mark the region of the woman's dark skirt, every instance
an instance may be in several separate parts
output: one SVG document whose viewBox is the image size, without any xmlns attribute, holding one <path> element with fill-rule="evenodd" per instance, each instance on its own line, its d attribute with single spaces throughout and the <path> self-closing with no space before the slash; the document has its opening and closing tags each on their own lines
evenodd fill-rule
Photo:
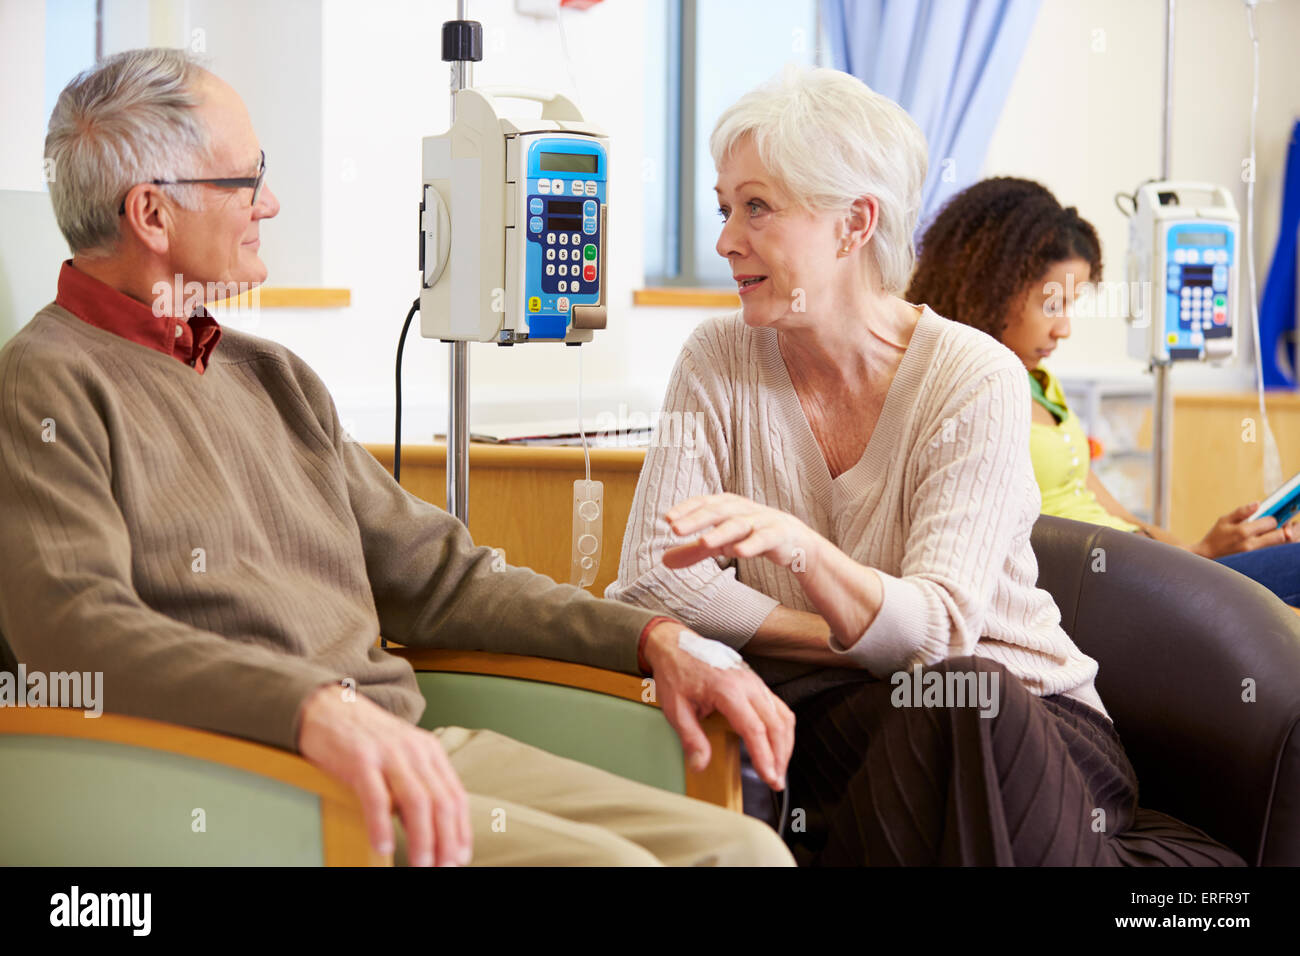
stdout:
<svg viewBox="0 0 1300 956">
<path fill-rule="evenodd" d="M 996 717 L 981 716 L 978 706 L 894 706 L 895 685 L 885 681 L 852 684 L 826 691 L 796 707 L 797 742 L 787 777 L 790 795 L 785 837 L 801 866 L 911 865 L 1150 866 L 1246 865 L 1239 856 L 1196 829 L 1163 814 L 1137 807 L 1138 782 L 1112 723 L 1089 706 L 1065 696 L 1036 697 L 1001 665 L 980 657 L 948 659 L 924 671 L 998 674 L 999 698 Z"/>
</svg>

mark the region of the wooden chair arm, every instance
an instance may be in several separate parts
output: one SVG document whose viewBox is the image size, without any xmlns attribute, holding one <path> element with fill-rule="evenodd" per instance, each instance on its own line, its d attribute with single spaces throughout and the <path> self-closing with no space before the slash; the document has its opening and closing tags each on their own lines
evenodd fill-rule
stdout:
<svg viewBox="0 0 1300 956">
<path fill-rule="evenodd" d="M 645 678 L 575 663 L 530 656 L 471 651 L 411 648 L 389 645 L 385 651 L 408 660 L 416 671 L 450 672 L 514 678 L 571 687 L 617 697 L 659 708 L 657 700 L 645 701 Z M 695 772 L 688 765 L 685 769 L 686 795 L 743 813 L 740 767 L 740 740 L 722 715 L 712 714 L 700 723 L 712 750 L 711 762 L 703 771 Z"/>
<path fill-rule="evenodd" d="M 44 707 L 26 708 L 0 707 L 0 734 L 64 737 L 109 742 L 177 754 L 222 765 L 266 777 L 315 794 L 320 801 L 324 861 L 327 866 L 391 865 L 392 859 L 374 852 L 368 839 L 360 801 L 352 790 L 299 756 L 277 748 L 234 737 L 163 722 L 109 713 L 88 719 L 82 710 Z"/>
</svg>

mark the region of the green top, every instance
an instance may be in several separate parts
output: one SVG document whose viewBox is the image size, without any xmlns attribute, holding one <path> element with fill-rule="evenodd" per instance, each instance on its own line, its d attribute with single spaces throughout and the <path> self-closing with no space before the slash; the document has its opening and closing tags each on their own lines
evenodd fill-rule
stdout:
<svg viewBox="0 0 1300 956">
<path fill-rule="evenodd" d="M 1068 408 L 1059 380 L 1046 369 L 1040 367 L 1029 372 L 1033 399 L 1053 413 L 1057 420 L 1053 425 L 1035 422 L 1031 425 L 1030 445 L 1031 459 L 1041 498 L 1041 513 L 1113 527 L 1125 531 L 1136 530 L 1135 526 L 1109 513 L 1087 485 L 1090 470 L 1088 441 L 1076 415 Z"/>
<path fill-rule="evenodd" d="M 1052 413 L 1058 422 L 1063 421 L 1068 414 L 1068 410 L 1064 403 L 1058 403 L 1053 401 L 1046 396 L 1043 383 L 1048 380 L 1050 373 L 1041 368 L 1029 371 L 1031 395 L 1034 400 Z M 1043 377 L 1041 382 L 1039 377 L 1035 372 L 1039 373 Z"/>
</svg>

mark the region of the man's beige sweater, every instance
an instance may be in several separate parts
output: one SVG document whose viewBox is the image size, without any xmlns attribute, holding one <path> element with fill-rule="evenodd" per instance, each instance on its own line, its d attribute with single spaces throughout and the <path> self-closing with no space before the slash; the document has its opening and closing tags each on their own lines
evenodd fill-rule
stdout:
<svg viewBox="0 0 1300 956">
<path fill-rule="evenodd" d="M 682 540 L 673 535 L 662 515 L 681 500 L 700 494 L 732 492 L 795 516 L 881 578 L 885 598 L 879 612 L 836 670 L 752 656 L 751 664 L 788 702 L 797 703 L 818 691 L 868 673 L 880 678 L 950 657 L 975 654 L 1001 662 L 1036 695 L 1067 694 L 1106 714 L 1094 685 L 1097 663 L 1079 650 L 1062 628 L 1052 596 L 1036 586 L 1037 564 L 1029 539 L 1041 502 L 1029 457 L 1030 399 L 1024 368 L 1008 349 L 980 331 L 943 319 L 927 307 L 921 315 L 861 460 L 847 472 L 832 478 L 785 366 L 774 330 L 746 326 L 739 313 L 703 322 L 684 345 L 668 388 L 662 413 L 693 441 L 657 441 L 646 455 L 623 544 L 619 578 L 605 595 L 669 614 L 703 634 L 742 649 L 777 605 L 815 612 L 800 583 L 800 572 L 760 559 L 706 561 L 676 572 L 662 565 L 662 553 Z"/>
<path fill-rule="evenodd" d="M 601 599 L 523 568 L 501 567 L 491 548 L 474 546 L 465 527 L 443 511 L 405 492 L 378 462 L 344 433 L 324 384 L 296 355 L 280 345 L 226 328 L 204 375 L 169 356 L 90 325 L 58 305 L 49 305 L 0 350 L 0 632 L 28 671 L 102 671 L 105 710 L 219 731 L 294 750 L 300 706 L 317 687 L 351 677 L 363 694 L 406 720 L 417 721 L 425 706 L 409 664 L 375 646 L 379 635 L 403 645 L 538 654 L 637 674 L 637 640 L 652 613 Z"/>
</svg>

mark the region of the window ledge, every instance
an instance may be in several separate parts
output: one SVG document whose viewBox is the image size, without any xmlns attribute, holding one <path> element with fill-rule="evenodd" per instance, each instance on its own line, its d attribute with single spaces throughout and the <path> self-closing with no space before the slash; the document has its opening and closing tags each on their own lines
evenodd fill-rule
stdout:
<svg viewBox="0 0 1300 956">
<path fill-rule="evenodd" d="M 242 307 L 315 309 L 344 308 L 351 306 L 351 291 L 347 288 L 305 287 L 270 287 L 260 286 L 250 291 L 220 303 L 227 307 L 235 306 Z"/>
<path fill-rule="evenodd" d="M 721 289 L 678 287 L 657 287 L 633 290 L 633 304 L 637 306 L 665 306 L 688 307 L 723 308 L 735 309 L 740 307 L 739 295 L 733 291 Z"/>
</svg>

